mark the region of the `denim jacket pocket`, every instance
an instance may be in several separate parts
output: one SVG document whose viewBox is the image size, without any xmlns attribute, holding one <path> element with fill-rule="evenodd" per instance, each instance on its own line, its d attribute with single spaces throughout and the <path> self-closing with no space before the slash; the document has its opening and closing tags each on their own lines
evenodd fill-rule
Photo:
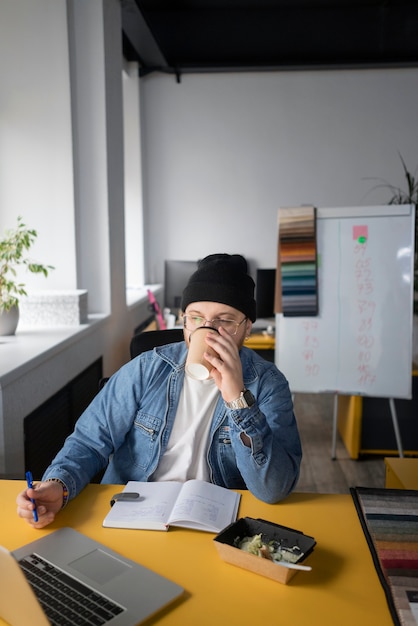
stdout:
<svg viewBox="0 0 418 626">
<path fill-rule="evenodd" d="M 242 489 L 246 489 L 246 486 L 238 469 L 235 453 L 232 446 L 230 428 L 228 425 L 224 425 L 219 428 L 218 435 L 215 441 L 216 451 L 217 449 L 216 458 L 216 472 L 220 472 L 223 481 L 220 483 L 229 488 Z"/>
<path fill-rule="evenodd" d="M 162 420 L 152 415 L 139 411 L 138 412 L 134 421 L 134 426 L 129 434 L 127 443 L 133 466 L 139 467 L 144 470 L 149 466 L 158 450 L 160 433 L 162 426 Z"/>
</svg>

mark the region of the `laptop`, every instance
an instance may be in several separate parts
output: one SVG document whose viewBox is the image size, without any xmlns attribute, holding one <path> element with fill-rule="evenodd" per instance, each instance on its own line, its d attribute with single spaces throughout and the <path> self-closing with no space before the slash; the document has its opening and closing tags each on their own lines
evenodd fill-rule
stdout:
<svg viewBox="0 0 418 626">
<path fill-rule="evenodd" d="M 0 587 L 0 616 L 13 626 L 27 626 L 33 623 L 37 626 L 58 625 L 63 626 L 86 625 L 135 626 L 180 597 L 184 591 L 182 587 L 113 551 L 102 544 L 70 528 L 62 528 L 11 552 L 0 546 L 0 567 L 2 581 Z M 79 611 L 81 616 L 75 617 Z"/>
</svg>

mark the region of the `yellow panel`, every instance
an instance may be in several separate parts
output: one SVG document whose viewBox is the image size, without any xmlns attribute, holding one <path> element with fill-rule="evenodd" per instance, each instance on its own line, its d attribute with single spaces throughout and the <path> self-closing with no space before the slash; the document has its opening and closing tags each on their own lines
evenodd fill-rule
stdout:
<svg viewBox="0 0 418 626">
<path fill-rule="evenodd" d="M 357 459 L 360 451 L 362 416 L 362 398 L 359 396 L 352 396 L 338 395 L 338 431 L 352 459 Z"/>
<path fill-rule="evenodd" d="M 338 430 L 348 452 L 353 459 L 357 459 L 360 453 L 365 454 L 375 454 L 380 455 L 385 454 L 389 455 L 394 454 L 398 454 L 398 450 L 366 449 L 361 448 L 362 418 L 362 400 L 361 396 L 346 396 L 342 395 L 338 397 Z M 405 456 L 417 456 L 417 450 L 403 450 Z M 413 370 L 412 375 L 418 377 L 418 370 Z"/>
<path fill-rule="evenodd" d="M 385 488 L 410 489 L 418 490 L 418 458 L 404 459 L 406 458 L 385 458 L 386 472 Z"/>
<path fill-rule="evenodd" d="M 267 334 L 259 333 L 261 334 L 252 334 L 245 340 L 244 344 L 245 346 L 254 350 L 275 350 L 275 337 L 271 335 Z"/>
</svg>

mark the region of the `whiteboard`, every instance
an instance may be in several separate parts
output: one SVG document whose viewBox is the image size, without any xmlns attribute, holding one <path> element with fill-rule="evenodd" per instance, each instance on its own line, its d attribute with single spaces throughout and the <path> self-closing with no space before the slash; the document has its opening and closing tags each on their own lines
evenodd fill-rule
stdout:
<svg viewBox="0 0 418 626">
<path fill-rule="evenodd" d="M 391 398 L 412 398 L 413 273 L 415 209 L 414 205 L 387 205 L 369 207 L 317 208 L 317 237 L 319 314 L 315 317 L 288 317 L 276 313 L 276 364 L 287 378 L 292 392 L 328 392 Z"/>
</svg>

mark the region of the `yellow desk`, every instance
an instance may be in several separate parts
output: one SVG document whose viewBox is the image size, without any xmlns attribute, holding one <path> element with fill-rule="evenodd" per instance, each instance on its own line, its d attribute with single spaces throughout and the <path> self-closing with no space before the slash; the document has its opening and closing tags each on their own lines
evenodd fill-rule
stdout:
<svg viewBox="0 0 418 626">
<path fill-rule="evenodd" d="M 275 336 L 264 333 L 253 333 L 245 340 L 244 345 L 249 348 L 253 349 L 255 351 L 268 361 L 275 362 Z"/>
<path fill-rule="evenodd" d="M 351 497 L 347 495 L 294 494 L 280 504 L 268 505 L 263 503 L 244 491 L 238 516 L 259 517 L 298 529 L 316 538 L 317 545 L 309 561 L 313 568 L 312 572 L 299 572 L 286 586 L 226 563 L 219 558 L 210 533 L 171 528 L 168 532 L 106 529 L 100 525 L 108 510 L 110 498 L 121 486 L 90 485 L 61 512 L 54 524 L 41 531 L 31 529 L 28 524 L 16 516 L 15 496 L 24 486 L 25 482 L 2 480 L 0 484 L 1 509 L 0 524 L 0 543 L 12 550 L 61 526 L 71 526 L 178 583 L 186 589 L 186 597 L 170 610 L 158 615 L 149 623 L 163 626 L 212 625 L 245 626 L 287 624 L 301 626 L 393 626 L 382 587 L 378 579 Z"/>
<path fill-rule="evenodd" d="M 418 490 L 418 458 L 385 458 L 386 473 L 385 484 L 385 488 L 408 489 Z"/>
<path fill-rule="evenodd" d="M 252 333 L 249 337 L 245 339 L 245 346 L 254 350 L 275 350 L 275 336 L 264 333 Z"/>
</svg>

